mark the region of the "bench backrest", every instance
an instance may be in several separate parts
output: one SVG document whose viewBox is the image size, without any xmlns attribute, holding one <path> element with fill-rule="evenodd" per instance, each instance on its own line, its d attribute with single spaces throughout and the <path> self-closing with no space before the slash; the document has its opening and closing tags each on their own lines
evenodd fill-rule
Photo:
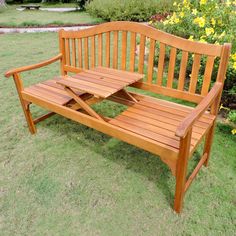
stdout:
<svg viewBox="0 0 236 236">
<path fill-rule="evenodd" d="M 197 103 L 199 103 L 202 99 L 209 91 L 212 79 L 212 74 L 215 62 L 220 59 L 220 63 L 217 76 L 217 81 L 224 82 L 227 64 L 230 51 L 230 44 L 221 45 L 217 45 L 195 42 L 178 37 L 153 28 L 149 26 L 132 22 L 109 22 L 87 29 L 79 31 L 67 31 L 61 30 L 59 34 L 60 46 L 60 50 L 63 55 L 62 65 L 61 66 L 63 75 L 69 72 L 74 73 L 97 66 L 102 66 L 131 71 L 136 71 L 140 73 L 145 73 L 145 79 L 141 82 L 134 84 L 135 87 L 165 95 Z M 190 79 L 187 79 L 187 68 L 191 67 L 191 74 Z M 179 64 L 177 74 L 175 69 L 177 64 Z"/>
</svg>

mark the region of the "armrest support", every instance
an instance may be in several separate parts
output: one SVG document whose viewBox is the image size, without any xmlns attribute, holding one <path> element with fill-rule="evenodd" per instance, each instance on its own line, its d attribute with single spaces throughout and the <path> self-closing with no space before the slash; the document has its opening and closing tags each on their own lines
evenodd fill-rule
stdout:
<svg viewBox="0 0 236 236">
<path fill-rule="evenodd" d="M 203 113 L 213 104 L 216 98 L 220 93 L 222 89 L 223 84 L 219 82 L 216 82 L 210 91 L 207 95 L 187 117 L 181 122 L 177 128 L 175 135 L 182 138 L 186 136 L 187 132 L 192 128 L 192 126 L 196 120 L 198 120 Z"/>
<path fill-rule="evenodd" d="M 62 58 L 62 54 L 61 53 L 56 56 L 48 60 L 41 62 L 37 64 L 30 65 L 18 68 L 10 70 L 5 73 L 5 77 L 7 77 L 7 78 L 15 74 L 22 72 L 31 70 L 39 68 L 50 64 Z"/>
</svg>

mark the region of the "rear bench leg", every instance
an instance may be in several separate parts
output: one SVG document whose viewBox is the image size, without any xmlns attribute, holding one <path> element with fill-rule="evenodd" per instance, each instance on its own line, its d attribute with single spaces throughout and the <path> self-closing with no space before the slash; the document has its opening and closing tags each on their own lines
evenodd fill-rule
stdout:
<svg viewBox="0 0 236 236">
<path fill-rule="evenodd" d="M 174 204 L 174 209 L 177 213 L 181 213 L 183 206 L 183 201 L 185 193 L 185 189 L 186 179 L 187 168 L 189 153 L 191 140 L 191 136 L 192 130 L 190 130 L 184 138 L 181 138 L 180 143 L 180 148 L 179 155 L 177 163 L 176 174 L 176 186 Z"/>
</svg>

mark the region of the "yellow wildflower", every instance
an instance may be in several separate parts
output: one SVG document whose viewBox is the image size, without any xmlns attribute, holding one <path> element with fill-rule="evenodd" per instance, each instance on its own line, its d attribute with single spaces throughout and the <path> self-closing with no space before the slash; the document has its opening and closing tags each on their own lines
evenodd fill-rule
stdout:
<svg viewBox="0 0 236 236">
<path fill-rule="evenodd" d="M 233 63 L 233 67 L 236 71 L 236 62 Z"/>
<path fill-rule="evenodd" d="M 188 39 L 188 40 L 193 41 L 194 41 L 194 37 L 191 35 Z"/>
<path fill-rule="evenodd" d="M 174 1 L 173 6 L 177 6 L 177 2 L 175 2 Z"/>
<path fill-rule="evenodd" d="M 197 9 L 193 9 L 192 12 L 193 15 L 197 15 Z"/>
<path fill-rule="evenodd" d="M 212 28 L 205 28 L 206 35 L 208 36 L 214 33 L 214 29 Z"/>
<path fill-rule="evenodd" d="M 200 38 L 200 42 L 205 43 L 207 43 L 205 39 L 205 36 L 201 36 Z"/>
<path fill-rule="evenodd" d="M 185 12 L 180 12 L 179 16 L 181 17 L 179 18 L 183 18 L 185 14 L 183 13 Z"/>
<path fill-rule="evenodd" d="M 227 0 L 225 4 L 228 6 L 232 5 L 231 4 L 231 1 L 229 0 Z"/>
<path fill-rule="evenodd" d="M 234 129 L 230 132 L 234 135 L 236 134 L 236 129 Z"/>
<path fill-rule="evenodd" d="M 211 19 L 211 24 L 212 24 L 214 28 L 216 23 L 216 22 L 214 18 Z"/>
<path fill-rule="evenodd" d="M 235 62 L 236 60 L 236 53 L 232 54 L 231 53 L 231 57 Z"/>
<path fill-rule="evenodd" d="M 193 22 L 194 22 L 194 23 L 199 25 L 199 27 L 203 28 L 205 25 L 205 18 L 203 17 L 198 17 L 196 18 L 195 18 Z"/>
<path fill-rule="evenodd" d="M 206 4 L 207 0 L 200 0 L 200 5 L 202 5 Z"/>
</svg>

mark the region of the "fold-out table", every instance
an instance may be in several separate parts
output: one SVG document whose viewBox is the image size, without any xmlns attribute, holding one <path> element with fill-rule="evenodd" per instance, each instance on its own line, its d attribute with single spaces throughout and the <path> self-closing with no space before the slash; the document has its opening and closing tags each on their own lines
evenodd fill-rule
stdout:
<svg viewBox="0 0 236 236">
<path fill-rule="evenodd" d="M 135 98 L 125 90 L 125 86 L 126 87 L 142 79 L 144 75 L 142 74 L 130 72 L 114 69 L 102 67 L 98 67 L 88 70 L 83 70 L 79 73 L 75 75 L 68 76 L 68 75 L 62 77 L 57 83 L 64 87 L 65 91 L 67 91 L 68 95 L 72 97 L 78 105 L 90 115 L 100 120 L 105 120 L 102 116 L 96 113 L 82 97 L 78 96 L 74 90 L 78 90 L 92 95 L 98 99 L 102 100 L 107 98 L 117 93 L 127 98 L 133 102 L 138 102 Z"/>
</svg>

